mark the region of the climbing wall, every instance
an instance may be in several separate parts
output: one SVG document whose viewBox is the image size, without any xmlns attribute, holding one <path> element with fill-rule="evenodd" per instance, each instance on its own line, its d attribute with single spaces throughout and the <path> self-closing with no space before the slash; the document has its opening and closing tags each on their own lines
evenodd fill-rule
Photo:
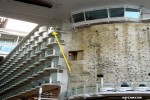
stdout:
<svg viewBox="0 0 150 100">
<path fill-rule="evenodd" d="M 87 83 L 87 82 L 92 84 L 96 82 L 97 80 L 97 74 L 103 74 L 104 76 L 104 82 L 120 82 L 124 81 L 131 82 L 135 82 L 150 81 L 150 75 L 149 77 L 150 69 L 150 24 L 144 23 L 118 23 L 114 24 L 107 24 L 93 25 L 86 27 L 78 28 L 73 31 L 71 37 L 71 41 L 67 43 L 67 51 L 70 51 L 83 50 L 83 60 L 69 61 L 70 65 L 72 69 L 72 72 L 69 72 L 69 86 L 71 87 L 76 86 Z"/>
</svg>

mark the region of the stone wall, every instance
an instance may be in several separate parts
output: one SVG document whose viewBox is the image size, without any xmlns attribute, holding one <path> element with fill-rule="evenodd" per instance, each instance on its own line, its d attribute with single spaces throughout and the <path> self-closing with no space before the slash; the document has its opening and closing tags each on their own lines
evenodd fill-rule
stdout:
<svg viewBox="0 0 150 100">
<path fill-rule="evenodd" d="M 123 82 L 121 81 L 133 82 L 150 81 L 150 76 L 148 75 L 150 72 L 150 24 L 144 23 L 117 23 L 115 24 L 108 24 L 92 25 L 87 27 L 75 29 L 71 36 L 71 40 L 67 45 L 67 51 L 70 51 L 83 50 L 83 60 L 71 61 L 69 61 L 72 71 L 73 72 L 69 72 L 69 86 L 77 86 L 81 84 L 87 83 L 95 83 L 97 80 L 97 74 L 103 74 L 104 76 L 104 83 L 107 82 Z"/>
</svg>

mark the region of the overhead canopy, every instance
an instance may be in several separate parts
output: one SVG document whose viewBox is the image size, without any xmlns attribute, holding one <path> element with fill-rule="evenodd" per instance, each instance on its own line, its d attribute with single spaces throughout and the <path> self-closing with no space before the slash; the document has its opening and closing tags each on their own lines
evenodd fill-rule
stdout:
<svg viewBox="0 0 150 100">
<path fill-rule="evenodd" d="M 96 7 L 107 6 L 109 7 L 111 5 L 130 5 L 137 6 L 143 8 L 147 10 L 145 13 L 149 13 L 150 6 L 150 1 L 148 0 L 1 0 L 0 5 L 0 16 L 3 16 L 11 18 L 24 20 L 29 21 L 36 23 L 43 24 L 52 24 L 50 25 L 58 24 L 65 19 L 65 20 L 69 18 L 69 16 L 70 12 L 86 8 Z M 40 6 L 42 4 L 51 4 L 52 7 L 46 7 Z M 34 3 L 29 3 L 19 2 L 21 1 L 30 1 Z M 39 3 L 40 5 L 38 5 Z"/>
</svg>

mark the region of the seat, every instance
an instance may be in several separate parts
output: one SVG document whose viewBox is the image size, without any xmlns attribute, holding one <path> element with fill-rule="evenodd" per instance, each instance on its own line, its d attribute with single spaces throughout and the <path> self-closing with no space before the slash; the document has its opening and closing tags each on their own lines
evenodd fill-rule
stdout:
<svg viewBox="0 0 150 100">
<path fill-rule="evenodd" d="M 140 83 L 139 82 L 138 86 L 137 86 L 133 89 L 136 91 L 144 92 L 145 90 L 145 92 L 149 90 L 149 87 L 147 87 L 146 83 L 142 83 L 144 82 Z"/>
<path fill-rule="evenodd" d="M 128 83 L 124 82 L 121 84 L 121 87 L 129 87 Z"/>
<path fill-rule="evenodd" d="M 120 87 L 117 88 L 117 91 L 122 92 L 133 91 L 133 87 L 132 87 L 126 82 L 122 82 L 120 86 Z"/>
</svg>

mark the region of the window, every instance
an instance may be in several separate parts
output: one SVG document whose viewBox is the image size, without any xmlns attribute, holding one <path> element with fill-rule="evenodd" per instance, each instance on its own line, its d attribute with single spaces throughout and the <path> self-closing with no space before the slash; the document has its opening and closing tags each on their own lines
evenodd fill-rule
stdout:
<svg viewBox="0 0 150 100">
<path fill-rule="evenodd" d="M 89 11 L 83 9 L 83 10 L 78 13 L 74 14 L 72 14 L 72 20 L 75 24 L 72 25 L 76 27 L 77 26 L 79 26 L 88 25 L 96 23 L 108 22 L 121 21 L 135 21 L 139 19 L 140 18 L 140 14 L 141 14 L 140 10 L 135 8 L 127 8 L 123 6 L 121 7 L 117 6 L 119 7 L 116 6 L 114 9 L 113 5 L 111 9 L 111 7 L 109 8 L 103 8 L 95 9 L 91 8 L 94 9 Z M 109 20 L 107 19 L 108 17 L 109 19 Z M 131 20 L 126 20 L 129 19 Z M 76 23 L 79 22 L 81 23 Z M 99 19 L 101 20 L 98 20 Z"/>
<path fill-rule="evenodd" d="M 74 14 L 73 16 L 74 22 L 79 22 L 84 21 L 84 13 L 77 13 L 79 14 Z"/>
<path fill-rule="evenodd" d="M 0 45 L 0 52 L 3 53 L 7 54 L 11 52 L 15 47 L 15 45 Z"/>
<path fill-rule="evenodd" d="M 69 51 L 69 60 L 72 61 L 83 60 L 83 50 L 79 50 L 81 51 Z"/>
<path fill-rule="evenodd" d="M 124 8 L 111 8 L 110 10 L 109 8 L 110 17 L 124 17 Z"/>
<path fill-rule="evenodd" d="M 0 43 L 14 43 L 14 39 L 5 39 L 1 38 L 0 41 Z"/>
<path fill-rule="evenodd" d="M 86 20 L 92 20 L 97 19 L 108 18 L 108 16 L 107 9 L 101 9 L 103 10 L 98 10 L 85 12 L 86 18 Z"/>
<path fill-rule="evenodd" d="M 126 8 L 125 13 L 125 17 L 134 18 L 139 18 L 140 16 L 140 11 L 138 9 Z"/>
</svg>

